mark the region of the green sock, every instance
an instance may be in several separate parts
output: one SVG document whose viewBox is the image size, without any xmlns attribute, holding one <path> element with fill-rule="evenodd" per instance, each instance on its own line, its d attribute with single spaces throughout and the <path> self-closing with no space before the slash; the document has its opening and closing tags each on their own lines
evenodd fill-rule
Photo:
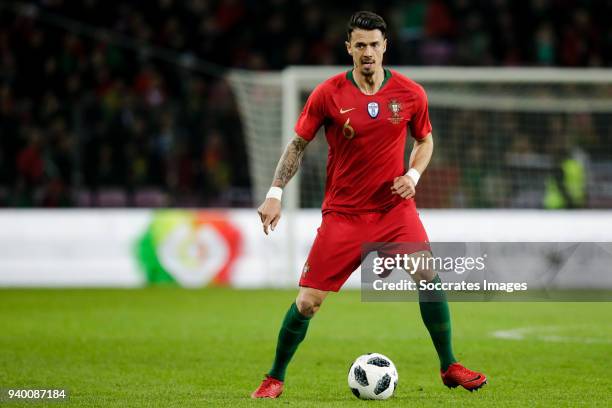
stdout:
<svg viewBox="0 0 612 408">
<path fill-rule="evenodd" d="M 275 358 L 272 368 L 268 374 L 273 377 L 279 380 L 284 381 L 286 370 L 289 363 L 299 345 L 305 337 L 309 324 L 310 318 L 302 315 L 299 311 L 295 303 L 292 304 L 286 314 L 279 332 Z"/>
<path fill-rule="evenodd" d="M 419 291 L 419 303 L 422 319 L 429 332 L 439 358 L 441 369 L 445 371 L 449 365 L 457 361 L 452 353 L 451 334 L 451 324 L 448 304 L 445 292 L 442 290 L 433 290 L 429 291 Z M 438 275 L 430 282 L 439 283 L 440 279 Z"/>
</svg>

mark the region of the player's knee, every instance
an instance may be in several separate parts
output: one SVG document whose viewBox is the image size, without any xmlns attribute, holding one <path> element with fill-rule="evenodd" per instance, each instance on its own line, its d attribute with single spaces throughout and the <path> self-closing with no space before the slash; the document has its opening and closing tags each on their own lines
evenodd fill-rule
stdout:
<svg viewBox="0 0 612 408">
<path fill-rule="evenodd" d="M 417 269 L 411 276 L 413 277 L 412 278 L 415 282 L 419 282 L 423 280 L 429 282 L 434 279 L 434 278 L 436 274 L 434 270 L 430 269 Z"/>
<path fill-rule="evenodd" d="M 319 310 L 323 300 L 314 297 L 304 296 L 299 296 L 296 303 L 298 310 L 302 315 L 307 317 L 311 317 Z"/>
</svg>

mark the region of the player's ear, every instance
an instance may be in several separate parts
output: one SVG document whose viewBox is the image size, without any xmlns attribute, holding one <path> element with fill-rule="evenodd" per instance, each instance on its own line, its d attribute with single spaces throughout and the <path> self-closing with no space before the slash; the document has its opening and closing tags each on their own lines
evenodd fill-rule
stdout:
<svg viewBox="0 0 612 408">
<path fill-rule="evenodd" d="M 387 43 L 387 38 L 384 38 L 383 43 L 383 50 L 382 48 L 383 55 L 386 51 Z"/>
<path fill-rule="evenodd" d="M 351 45 L 349 41 L 345 41 L 345 44 L 348 54 L 352 56 L 352 52 Z"/>
</svg>

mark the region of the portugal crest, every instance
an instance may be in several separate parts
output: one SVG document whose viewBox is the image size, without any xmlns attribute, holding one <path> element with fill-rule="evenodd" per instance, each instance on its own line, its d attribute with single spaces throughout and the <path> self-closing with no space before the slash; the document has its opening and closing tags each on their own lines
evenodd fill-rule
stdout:
<svg viewBox="0 0 612 408">
<path fill-rule="evenodd" d="M 371 118 L 375 118 L 378 116 L 379 110 L 379 106 L 377 102 L 370 102 L 369 104 L 368 102 L 367 109 L 369 114 Z"/>
<path fill-rule="evenodd" d="M 391 117 L 388 119 L 394 124 L 400 124 L 403 118 L 400 114 L 402 109 L 402 104 L 398 101 L 394 99 L 389 101 L 388 106 L 388 107 L 391 112 Z"/>
<path fill-rule="evenodd" d="M 302 272 L 302 278 L 305 277 L 308 272 L 309 272 L 310 266 L 307 260 L 306 263 L 304 265 Z"/>
</svg>

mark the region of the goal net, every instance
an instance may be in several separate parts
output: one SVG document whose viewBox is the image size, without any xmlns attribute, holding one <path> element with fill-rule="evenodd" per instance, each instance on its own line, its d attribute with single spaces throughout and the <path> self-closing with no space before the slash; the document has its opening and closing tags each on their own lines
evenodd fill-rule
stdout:
<svg viewBox="0 0 612 408">
<path fill-rule="evenodd" d="M 394 69 L 423 85 L 428 95 L 430 115 L 435 143 L 434 156 L 419 185 L 416 200 L 420 208 L 612 208 L 612 70 L 598 69 L 494 68 L 443 68 L 399 67 Z M 346 71 L 348 67 L 289 67 L 282 72 L 262 73 L 235 71 L 228 76 L 235 93 L 245 131 L 255 204 L 262 200 L 271 182 L 276 164 L 284 147 L 293 136 L 293 125 L 309 94 L 316 85 L 338 72 Z M 327 146 L 322 131 L 309 145 L 301 169 L 286 190 L 283 204 L 290 209 L 320 207 L 324 189 Z"/>
</svg>

